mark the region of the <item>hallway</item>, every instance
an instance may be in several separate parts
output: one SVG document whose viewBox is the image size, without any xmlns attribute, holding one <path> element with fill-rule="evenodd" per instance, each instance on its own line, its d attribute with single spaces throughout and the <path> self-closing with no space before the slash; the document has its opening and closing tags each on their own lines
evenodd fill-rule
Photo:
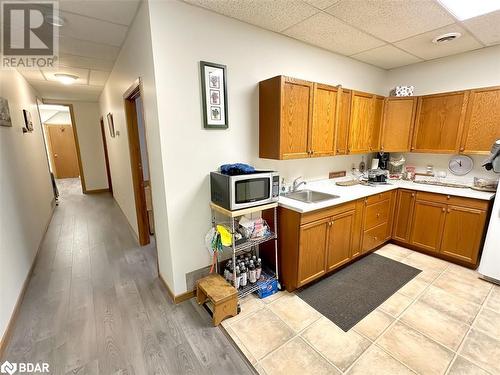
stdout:
<svg viewBox="0 0 500 375">
<path fill-rule="evenodd" d="M 61 201 L 55 212 L 39 253 L 37 261 L 6 350 L 0 361 L 23 362 L 49 362 L 51 374 L 241 374 L 253 373 L 246 361 L 220 329 L 210 327 L 209 315 L 192 300 L 174 306 L 157 276 L 156 249 L 152 246 L 139 248 L 120 209 L 109 194 L 84 195 L 69 182 L 62 185 Z"/>
</svg>

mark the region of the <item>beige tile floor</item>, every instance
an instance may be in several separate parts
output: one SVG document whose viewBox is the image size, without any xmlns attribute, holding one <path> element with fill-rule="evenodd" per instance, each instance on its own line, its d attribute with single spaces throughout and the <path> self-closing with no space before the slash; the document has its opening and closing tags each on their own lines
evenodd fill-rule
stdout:
<svg viewBox="0 0 500 375">
<path fill-rule="evenodd" d="M 479 374 L 500 374 L 500 287 L 479 279 L 477 272 L 389 243 L 376 253 L 418 268 L 422 272 L 346 333 L 293 293 L 283 292 L 262 300 L 254 296 L 246 297 L 242 302 L 240 315 L 223 322 L 222 326 L 259 373 L 267 375 L 282 374 L 290 375 L 321 374 L 448 374 L 452 375 Z"/>
</svg>

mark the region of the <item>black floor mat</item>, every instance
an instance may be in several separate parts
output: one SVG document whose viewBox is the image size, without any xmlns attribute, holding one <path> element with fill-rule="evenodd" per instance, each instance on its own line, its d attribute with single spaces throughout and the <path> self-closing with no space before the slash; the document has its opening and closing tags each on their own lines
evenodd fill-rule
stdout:
<svg viewBox="0 0 500 375">
<path fill-rule="evenodd" d="M 332 275 L 298 291 L 298 296 L 346 332 L 391 296 L 399 289 L 422 271 L 417 269 L 383 256 L 373 253 L 348 266 Z"/>
</svg>

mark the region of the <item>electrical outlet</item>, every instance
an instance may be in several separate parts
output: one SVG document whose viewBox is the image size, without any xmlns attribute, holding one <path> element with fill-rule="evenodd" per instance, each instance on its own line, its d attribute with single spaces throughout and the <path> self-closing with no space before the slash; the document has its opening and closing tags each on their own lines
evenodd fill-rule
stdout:
<svg viewBox="0 0 500 375">
<path fill-rule="evenodd" d="M 346 175 L 346 171 L 334 171 L 329 173 L 329 179 L 343 177 L 347 176 Z"/>
</svg>

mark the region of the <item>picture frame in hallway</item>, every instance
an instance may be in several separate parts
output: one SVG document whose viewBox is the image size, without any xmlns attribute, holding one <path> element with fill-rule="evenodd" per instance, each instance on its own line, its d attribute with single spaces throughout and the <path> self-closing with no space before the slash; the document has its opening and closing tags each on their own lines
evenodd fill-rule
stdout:
<svg viewBox="0 0 500 375">
<path fill-rule="evenodd" d="M 32 117 L 30 112 L 28 110 L 24 109 L 23 108 L 23 113 L 24 125 L 23 132 L 31 132 L 34 130 Z"/>
<path fill-rule="evenodd" d="M 113 138 L 115 138 L 115 131 L 113 117 L 112 113 L 108 113 L 107 115 L 108 129 L 109 127 L 110 136 Z"/>
<path fill-rule="evenodd" d="M 12 127 L 12 123 L 8 104 L 8 100 L 2 97 L 0 97 L 0 126 L 8 127 Z"/>
<path fill-rule="evenodd" d="M 223 65 L 204 61 L 200 61 L 201 82 L 203 115 L 203 124 L 205 129 L 228 129 L 228 124 L 227 88 L 227 67 Z"/>
</svg>

